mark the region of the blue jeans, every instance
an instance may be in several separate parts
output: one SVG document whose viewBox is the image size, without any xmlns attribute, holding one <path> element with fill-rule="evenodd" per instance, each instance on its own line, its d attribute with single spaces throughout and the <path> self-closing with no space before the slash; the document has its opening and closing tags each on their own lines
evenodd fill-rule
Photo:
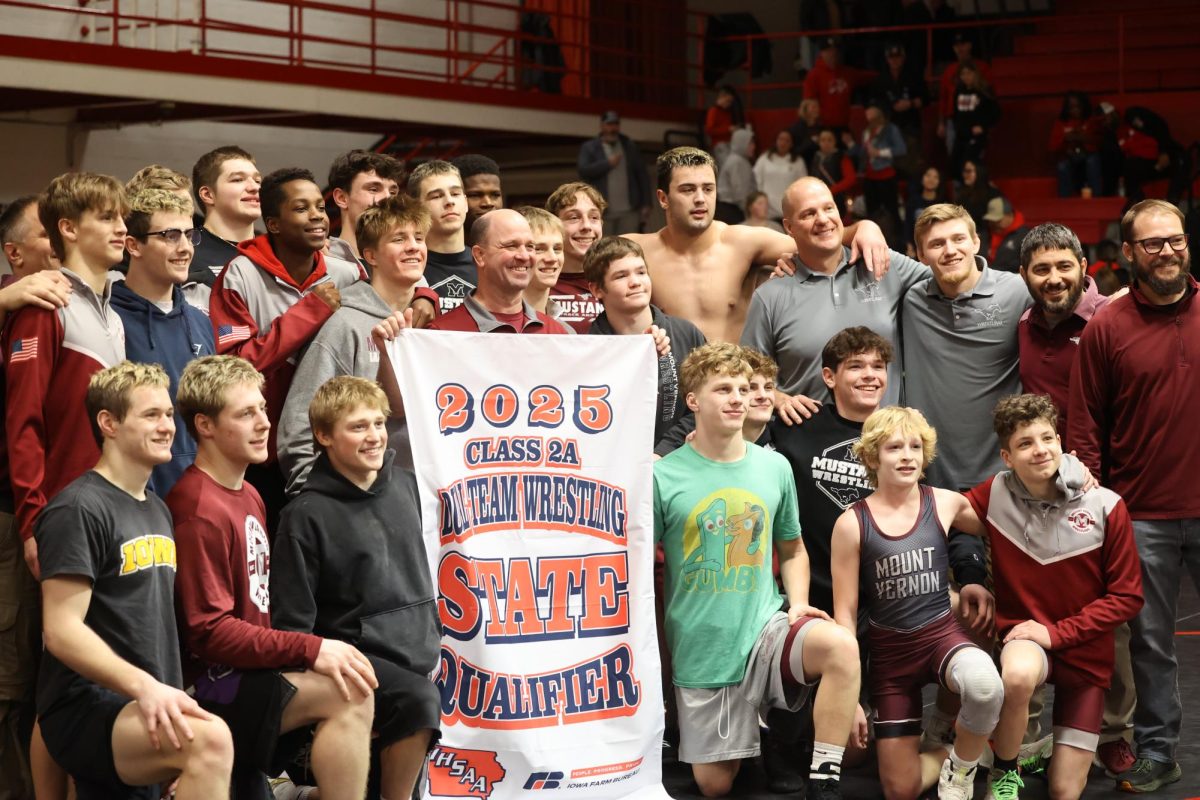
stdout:
<svg viewBox="0 0 1200 800">
<path fill-rule="evenodd" d="M 1102 166 L 1100 155 L 1096 153 L 1084 153 L 1065 158 L 1057 162 L 1058 186 L 1059 197 L 1073 197 L 1079 194 L 1082 187 L 1086 185 L 1091 189 L 1093 196 L 1100 197 L 1103 191 Z"/>
<path fill-rule="evenodd" d="M 1176 520 L 1134 520 L 1133 525 L 1141 566 L 1145 604 L 1141 612 L 1131 622 L 1130 652 L 1137 695 L 1134 717 L 1134 734 L 1138 757 L 1173 762 L 1183 720 L 1179 690 L 1175 635 L 1178 599 L 1184 568 L 1189 572 L 1195 585 L 1200 589 L 1200 518 Z"/>
</svg>

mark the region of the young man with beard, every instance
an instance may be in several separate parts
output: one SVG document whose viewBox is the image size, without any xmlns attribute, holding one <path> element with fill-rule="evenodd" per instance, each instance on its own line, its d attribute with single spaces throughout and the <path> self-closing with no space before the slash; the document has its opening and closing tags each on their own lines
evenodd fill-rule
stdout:
<svg viewBox="0 0 1200 800">
<path fill-rule="evenodd" d="M 1047 681 L 1055 685 L 1053 750 L 1048 771 L 1050 797 L 1077 800 L 1084 789 L 1100 736 L 1105 691 L 1113 671 L 1114 629 L 1136 615 L 1142 604 L 1141 577 L 1130 518 L 1121 497 L 1103 487 L 1084 490 L 1085 476 L 1079 461 L 1063 454 L 1056 428 L 1056 408 L 1046 396 L 1027 394 L 1004 398 L 996 407 L 993 423 L 1007 470 L 965 493 L 990 539 L 997 603 L 997 636 L 1003 644 L 999 659 L 1004 686 L 1004 703 L 992 742 L 995 759 L 989 775 L 989 800 L 1016 800 L 1023 785 L 1017 762 L 1034 691 Z"/>
<path fill-rule="evenodd" d="M 192 186 L 197 204 L 195 209 L 204 217 L 204 225 L 189 272 L 188 280 L 211 288 L 223 268 L 238 255 L 238 244 L 254 237 L 254 226 L 262 217 L 259 191 L 262 179 L 253 156 L 239 147 L 230 145 L 217 148 L 201 156 L 193 167 Z"/>
<path fill-rule="evenodd" d="M 1145 793 L 1180 780 L 1181 770 L 1175 759 L 1182 719 L 1176 655 L 1175 625 L 1180 583 L 1185 570 L 1200 584 L 1200 499 L 1188 467 L 1200 450 L 1200 426 L 1194 424 L 1192 402 L 1200 393 L 1200 376 L 1190 364 L 1191 354 L 1200 349 L 1200 306 L 1196 302 L 1197 283 L 1190 275 L 1190 253 L 1182 214 L 1173 204 L 1147 199 L 1132 206 L 1121 219 L 1122 251 L 1134 268 L 1135 283 L 1128 295 L 1115 299 L 1084 328 L 1072 377 L 1068 442 L 1086 466 L 1124 499 L 1131 515 L 1142 572 L 1145 606 L 1131 624 L 1130 652 L 1138 698 L 1134 713 L 1134 736 L 1137 761 L 1116 780 L 1119 789 Z"/>
<path fill-rule="evenodd" d="M 549 197 L 545 205 L 546 210 L 560 218 L 564 227 L 564 267 L 551 296 L 563 311 L 562 321 L 570 325 L 578 332 L 587 333 L 593 320 L 600 314 L 601 307 L 583 270 L 584 259 L 589 249 L 603 235 L 603 216 L 607 208 L 607 201 L 594 186 L 582 182 L 571 182 L 558 187 Z"/>
<path fill-rule="evenodd" d="M 465 221 L 467 213 L 467 203 L 458 169 L 448 162 L 440 160 L 431 160 L 417 166 L 408 177 L 407 193 L 424 205 L 431 222 L 426 241 L 428 256 L 424 279 L 438 296 L 440 312 L 444 314 L 458 307 L 477 286 L 478 272 L 470 249 L 465 243 Z"/>
<path fill-rule="evenodd" d="M 237 246 L 239 254 L 215 282 L 210 306 L 218 353 L 240 355 L 266 376 L 265 393 L 272 427 L 267 462 L 249 467 L 247 475 L 266 503 L 268 529 L 274 531 L 276 518 L 285 501 L 283 477 L 278 466 L 275 439 L 276 429 L 295 369 L 295 357 L 340 306 L 340 291 L 360 279 L 359 265 L 323 257 L 329 226 L 323 195 L 312 174 L 301 168 L 284 168 L 265 176 L 260 193 L 267 232 Z"/>
<path fill-rule="evenodd" d="M 697 425 L 694 439 L 655 464 L 654 527 L 666 553 L 666 625 L 681 732 L 680 760 L 692 764 L 693 776 L 705 797 L 728 795 L 743 760 L 759 753 L 758 711 L 761 707 L 800 708 L 815 683 L 816 742 L 809 772 L 808 797 L 812 800 L 841 797 L 840 774 L 843 749 L 852 732 L 865 739 L 865 719 L 856 719 L 859 682 L 858 650 L 854 635 L 832 623 L 827 614 L 808 605 L 808 563 L 797 518 L 795 488 L 784 459 L 743 439 L 752 368 L 739 346 L 714 342 L 693 350 L 681 368 L 683 389 Z M 772 573 L 773 554 L 779 550 L 779 571 L 787 596 L 787 612 Z M 739 577 L 735 591 L 720 590 L 730 569 Z"/>
<path fill-rule="evenodd" d="M 330 236 L 326 253 L 346 261 L 357 262 L 361 256 L 361 250 L 355 237 L 356 224 L 365 210 L 399 193 L 399 181 L 403 177 L 404 167 L 398 160 L 387 154 L 357 149 L 337 157 L 331 165 L 328 184 L 332 190 L 331 197 L 340 210 L 339 231 L 336 237 Z"/>
<path fill-rule="evenodd" d="M 166 498 L 173 520 L 179 565 L 175 585 L 185 684 L 202 707 L 224 720 L 230 727 L 236 753 L 232 787 L 235 800 L 270 798 L 264 774 L 276 775 L 309 740 L 308 726 L 316 725 L 309 759 L 325 800 L 361 800 L 366 789 L 375 678 L 369 662 L 359 651 L 341 641 L 271 628 L 269 587 L 271 555 L 264 522 L 265 508 L 255 488 L 244 480 L 246 466 L 266 460 L 269 424 L 262 392 L 263 376 L 244 360 L 233 356 L 206 356 L 190 363 L 179 380 L 178 407 L 182 421 L 200 444 L 196 459 Z"/>
<path fill-rule="evenodd" d="M 393 800 L 410 797 L 430 747 L 440 734 L 440 695 L 429 676 L 438 665 L 440 632 L 433 586 L 423 539 L 417 483 L 412 471 L 393 468 L 394 451 L 387 448 L 386 419 L 391 413 L 384 391 L 373 381 L 344 374 L 329 381 L 318 390 L 310 407 L 311 427 L 321 451 L 299 496 L 285 509 L 273 555 L 271 586 L 272 622 L 279 630 L 303 632 L 350 643 L 367 656 L 376 678 L 374 729 L 381 773 L 379 796 Z"/>
<path fill-rule="evenodd" d="M 657 160 L 658 202 L 666 213 L 666 227 L 655 233 L 625 235 L 643 248 L 655 287 L 655 301 L 666 313 L 692 321 L 710 341 L 739 341 L 752 295 L 762 276 L 759 267 L 770 267 L 795 251 L 795 244 L 789 237 L 766 228 L 727 225 L 713 220 L 716 204 L 717 166 L 708 152 L 690 147 L 677 147 L 661 155 Z M 884 273 L 888 260 L 887 245 L 877 225 L 866 220 L 844 230 L 841 240 L 851 246 L 850 261 L 855 263 L 861 255 L 878 276 Z"/>
<path fill-rule="evenodd" d="M 192 359 L 216 353 L 211 323 L 205 314 L 185 301 L 182 285 L 186 280 L 199 232 L 193 225 L 190 200 L 161 189 L 145 189 L 130 198 L 131 211 L 126 217 L 126 250 L 129 255 L 129 267 L 124 280 L 116 282 L 112 289 L 112 305 L 122 320 L 126 338 L 126 355 L 130 360 L 161 365 L 171 379 L 170 393 L 174 398 L 180 374 Z M 172 460 L 155 467 L 148 486 L 160 497 L 166 497 L 173 485 L 195 458 L 196 442 L 186 430 L 177 430 L 172 446 Z"/>
<path fill-rule="evenodd" d="M 159 798 L 161 784 L 178 780 L 174 795 L 182 800 L 229 797 L 233 745 L 227 725 L 201 709 L 182 689 L 181 663 L 173 600 L 177 562 L 171 517 L 164 502 L 145 488 L 153 467 L 170 459 L 174 423 L 167 376 L 158 366 L 124 362 L 92 375 L 87 391 L 85 416 L 102 453 L 98 461 L 60 493 L 39 515 L 36 534 L 41 558 L 46 654 L 42 664 L 38 689 L 39 724 L 50 754 L 74 778 L 79 797 Z"/>
<path fill-rule="evenodd" d="M 469 232 L 477 219 L 491 211 L 505 208 L 499 168 L 495 161 L 483 154 L 467 154 L 456 158 L 451 162 L 460 174 L 467 205 L 465 228 Z"/>
</svg>

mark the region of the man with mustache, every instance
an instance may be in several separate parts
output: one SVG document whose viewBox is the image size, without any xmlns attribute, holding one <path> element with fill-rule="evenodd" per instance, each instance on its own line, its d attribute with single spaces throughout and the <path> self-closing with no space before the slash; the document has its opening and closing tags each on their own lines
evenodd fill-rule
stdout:
<svg viewBox="0 0 1200 800">
<path fill-rule="evenodd" d="M 1192 423 L 1191 404 L 1200 391 L 1200 375 L 1190 363 L 1200 345 L 1200 308 L 1195 301 L 1197 282 L 1189 275 L 1190 257 L 1183 215 L 1176 206 L 1159 200 L 1144 200 L 1132 206 L 1121 220 L 1122 252 L 1132 265 L 1136 282 L 1128 295 L 1114 300 L 1084 328 L 1071 382 L 1068 446 L 1077 450 L 1082 461 L 1126 501 L 1133 523 L 1144 583 L 1145 607 L 1131 623 L 1130 652 L 1138 698 L 1133 720 L 1137 761 L 1117 778 L 1118 789 L 1146 793 L 1180 780 L 1181 770 L 1175 759 L 1182 719 L 1175 645 L 1175 618 L 1183 570 L 1200 579 L 1200 498 L 1188 469 L 1200 447 L 1200 428 Z"/>
</svg>

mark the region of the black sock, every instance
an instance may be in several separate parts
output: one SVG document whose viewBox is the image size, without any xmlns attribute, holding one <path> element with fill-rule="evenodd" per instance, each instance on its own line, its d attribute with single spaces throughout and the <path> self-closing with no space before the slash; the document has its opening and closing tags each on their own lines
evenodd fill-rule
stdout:
<svg viewBox="0 0 1200 800">
<path fill-rule="evenodd" d="M 1015 757 L 1011 759 L 1002 759 L 996 755 L 993 760 L 993 767 L 994 769 L 1007 772 L 1016 770 L 1018 766 L 1018 759 Z"/>
</svg>

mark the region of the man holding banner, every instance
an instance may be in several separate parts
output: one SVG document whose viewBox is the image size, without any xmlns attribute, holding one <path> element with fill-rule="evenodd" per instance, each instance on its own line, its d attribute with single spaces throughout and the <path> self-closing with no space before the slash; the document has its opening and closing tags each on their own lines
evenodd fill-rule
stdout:
<svg viewBox="0 0 1200 800">
<path fill-rule="evenodd" d="M 759 755 L 758 711 L 766 706 L 798 710 L 819 680 L 814 699 L 815 740 L 807 791 L 809 800 L 840 798 L 840 763 L 853 728 L 860 742 L 866 738 L 866 721 L 857 705 L 860 683 L 859 649 L 853 635 L 832 622 L 828 614 L 808 604 L 809 560 L 800 536 L 795 485 L 785 458 L 743 440 L 752 367 L 739 346 L 716 342 L 693 350 L 682 366 L 680 378 L 697 425 L 694 439 L 655 464 L 654 514 L 655 536 L 665 547 L 667 562 L 667 635 L 671 650 L 681 736 L 680 759 L 693 765 L 693 774 L 702 794 L 711 798 L 728 794 L 743 759 Z M 787 601 L 786 607 L 772 576 L 771 554 L 777 550 Z"/>
</svg>

